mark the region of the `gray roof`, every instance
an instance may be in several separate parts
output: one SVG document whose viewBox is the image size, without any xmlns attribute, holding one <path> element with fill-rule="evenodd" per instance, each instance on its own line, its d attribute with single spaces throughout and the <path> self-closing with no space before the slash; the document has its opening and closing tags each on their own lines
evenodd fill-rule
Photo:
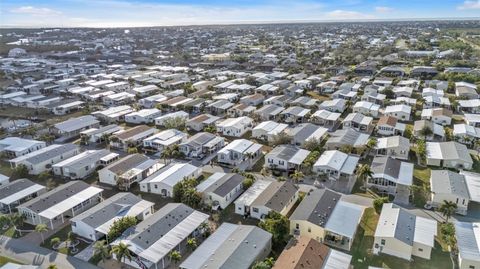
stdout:
<svg viewBox="0 0 480 269">
<path fill-rule="evenodd" d="M 258 227 L 245 225 L 238 225 L 227 223 L 223 223 L 219 228 L 200 245 L 179 267 L 185 269 L 218 268 L 231 269 L 247 269 L 259 258 L 264 256 L 264 249 L 268 247 L 270 243 L 272 235 Z"/>
<path fill-rule="evenodd" d="M 385 174 L 390 176 L 394 178 L 399 178 L 400 170 L 402 161 L 392 158 L 385 156 L 376 156 L 373 160 L 372 164 L 371 165 L 371 169 L 374 174 Z"/>
<path fill-rule="evenodd" d="M 147 249 L 149 247 L 173 228 L 195 211 L 191 208 L 181 203 L 169 203 L 137 225 L 128 229 L 124 233 L 134 244 L 139 246 L 143 249 Z"/>
<path fill-rule="evenodd" d="M 296 140 L 300 141 L 304 141 L 320 128 L 320 127 L 314 124 L 308 123 L 303 123 L 290 130 L 289 133 L 291 136 L 295 137 Z"/>
<path fill-rule="evenodd" d="M 414 215 L 407 211 L 403 209 L 401 209 L 398 216 L 397 223 L 394 236 L 397 239 L 411 246 L 413 245 L 413 243 L 415 232 L 415 225 L 416 219 L 415 215 Z"/>
<path fill-rule="evenodd" d="M 317 189 L 308 193 L 297 208 L 293 213 L 290 218 L 290 220 L 305 220 L 322 227 L 326 227 L 325 226 L 341 196 L 341 194 L 335 192 L 328 189 Z"/>
<path fill-rule="evenodd" d="M 54 125 L 55 128 L 63 132 L 69 132 L 84 128 L 93 125 L 98 124 L 99 122 L 94 116 L 90 115 L 86 115 L 77 118 L 73 118 L 60 123 Z"/>
<path fill-rule="evenodd" d="M 111 197 L 105 200 L 99 204 L 76 216 L 71 221 L 78 221 L 80 220 L 92 227 L 97 227 L 103 224 L 109 220 L 117 216 L 123 211 L 143 200 L 135 195 L 131 193 L 122 192 L 124 193 L 118 193 Z"/>
<path fill-rule="evenodd" d="M 355 147 L 363 145 L 368 141 L 369 135 L 367 134 L 361 133 L 351 128 L 349 128 L 345 129 L 337 130 L 336 132 L 332 133 L 330 138 L 328 139 L 327 144 L 334 143 L 336 143 L 344 145 L 351 145 Z"/>
<path fill-rule="evenodd" d="M 430 179 L 431 187 L 431 191 L 434 193 L 446 193 L 455 195 L 469 199 L 470 197 L 466 181 L 465 176 L 455 172 L 448 170 L 432 170 Z"/>
<path fill-rule="evenodd" d="M 4 198 L 8 197 L 20 191 L 28 188 L 29 187 L 36 185 L 37 184 L 33 182 L 28 179 L 22 178 L 24 179 L 19 179 L 2 186 L 0 186 L 0 200 Z"/>
<path fill-rule="evenodd" d="M 280 213 L 283 209 L 289 202 L 296 193 L 298 189 L 293 183 L 287 181 L 279 182 L 275 181 L 267 187 L 267 188 L 262 194 L 255 202 L 254 205 L 260 202 L 267 207 Z"/>
<path fill-rule="evenodd" d="M 118 174 L 116 175 L 121 175 L 126 172 L 144 162 L 150 159 L 146 156 L 141 154 L 131 154 L 133 155 L 129 155 L 122 159 L 114 163 L 113 163 L 105 168 L 109 170 L 113 173 Z"/>
<path fill-rule="evenodd" d="M 196 146 L 200 146 L 204 145 L 213 139 L 216 138 L 216 135 L 210 133 L 204 132 L 200 132 L 187 139 L 183 144 Z"/>
<path fill-rule="evenodd" d="M 66 183 L 27 202 L 19 206 L 27 208 L 36 213 L 39 213 L 49 208 L 90 187 L 90 185 L 82 181 L 71 181 Z"/>
<path fill-rule="evenodd" d="M 220 181 L 215 184 L 217 188 L 212 192 L 222 197 L 224 197 L 240 184 L 242 183 L 245 178 L 239 174 L 235 174 L 229 173 L 222 177 Z"/>
<path fill-rule="evenodd" d="M 78 146 L 74 144 L 68 143 L 69 144 L 55 145 L 51 145 L 38 151 L 33 152 L 29 154 L 22 156 L 12 160 L 12 161 L 22 159 L 32 164 L 38 164 L 51 159 L 57 156 L 71 151 L 75 149 L 78 149 Z"/>
</svg>

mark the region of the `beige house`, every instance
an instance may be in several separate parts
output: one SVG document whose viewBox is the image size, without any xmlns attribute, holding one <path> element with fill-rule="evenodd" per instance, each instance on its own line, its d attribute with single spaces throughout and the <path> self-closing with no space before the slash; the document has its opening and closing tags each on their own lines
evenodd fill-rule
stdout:
<svg viewBox="0 0 480 269">
<path fill-rule="evenodd" d="M 358 205 L 347 202 L 341 200 L 342 195 L 328 189 L 317 189 L 308 193 L 290 217 L 290 233 L 297 236 L 304 236 L 334 247 L 346 250 L 350 250 L 359 224 L 362 217 L 364 208 Z"/>
<path fill-rule="evenodd" d="M 437 234 L 437 221 L 417 216 L 402 208 L 392 203 L 388 203 L 383 205 L 380 217 L 377 226 L 374 237 L 373 253 L 376 255 L 382 254 L 386 254 L 398 257 L 407 260 L 411 260 L 413 255 L 429 260 L 431 255 L 431 251 L 434 246 L 434 238 Z"/>
</svg>

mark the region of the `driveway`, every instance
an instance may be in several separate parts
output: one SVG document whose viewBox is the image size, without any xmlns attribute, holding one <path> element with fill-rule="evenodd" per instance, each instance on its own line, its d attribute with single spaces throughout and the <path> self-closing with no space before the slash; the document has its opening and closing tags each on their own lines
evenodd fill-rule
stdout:
<svg viewBox="0 0 480 269">
<path fill-rule="evenodd" d="M 65 269 L 98 269 L 100 268 L 82 260 L 72 257 L 50 250 L 37 246 L 21 239 L 14 239 L 3 236 L 0 236 L 0 255 L 5 256 L 26 264 L 30 264 L 39 266 L 42 268 L 46 268 L 51 264 L 55 264 L 58 268 Z"/>
</svg>

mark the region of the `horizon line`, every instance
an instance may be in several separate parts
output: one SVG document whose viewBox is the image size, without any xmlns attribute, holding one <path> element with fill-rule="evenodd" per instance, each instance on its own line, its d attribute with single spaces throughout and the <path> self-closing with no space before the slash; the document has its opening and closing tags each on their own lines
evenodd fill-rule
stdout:
<svg viewBox="0 0 480 269">
<path fill-rule="evenodd" d="M 231 22 L 188 24 L 167 25 L 133 26 L 90 26 L 86 27 L 78 26 L 20 26 L 10 25 L 0 26 L 1 30 L 10 29 L 49 29 L 56 28 L 69 29 L 74 28 L 97 29 L 105 28 L 110 29 L 135 28 L 146 28 L 169 27 L 182 27 L 205 26 L 229 26 L 252 25 L 261 25 L 284 24 L 321 23 L 350 23 L 381 22 L 410 22 L 421 21 L 425 22 L 430 21 L 471 21 L 480 20 L 480 17 L 439 17 L 437 18 L 403 18 L 381 19 L 357 19 L 335 20 L 301 20 L 301 19 L 270 21 L 241 21 Z"/>
</svg>

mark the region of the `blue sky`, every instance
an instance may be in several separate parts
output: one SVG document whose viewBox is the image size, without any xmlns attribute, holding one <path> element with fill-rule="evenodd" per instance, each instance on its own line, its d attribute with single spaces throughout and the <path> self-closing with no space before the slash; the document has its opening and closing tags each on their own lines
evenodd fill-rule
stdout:
<svg viewBox="0 0 480 269">
<path fill-rule="evenodd" d="M 51 1 L 5 0 L 0 0 L 0 27 L 74 27 L 78 26 L 89 27 L 124 27 L 149 26 L 238 23 L 289 21 L 329 21 L 374 20 L 416 18 L 449 18 L 480 17 L 480 0 L 203 0 L 55 0 Z"/>
</svg>

